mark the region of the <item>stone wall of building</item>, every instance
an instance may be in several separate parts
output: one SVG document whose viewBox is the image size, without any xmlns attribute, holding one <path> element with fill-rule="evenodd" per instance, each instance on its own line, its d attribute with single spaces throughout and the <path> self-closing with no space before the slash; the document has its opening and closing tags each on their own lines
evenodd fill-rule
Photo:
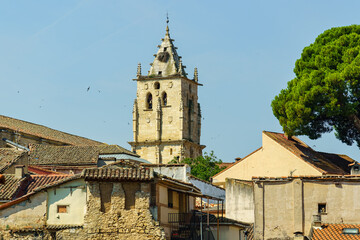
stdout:
<svg viewBox="0 0 360 240">
<path fill-rule="evenodd" d="M 128 198 L 121 183 L 115 182 L 111 184 L 112 186 L 111 198 L 110 203 L 107 201 L 108 207 L 102 208 L 103 203 L 101 202 L 107 199 L 101 196 L 101 194 L 107 191 L 101 191 L 99 182 L 89 182 L 88 191 L 87 212 L 85 216 L 83 228 L 73 229 L 65 229 L 57 232 L 57 236 L 63 239 L 91 239 L 122 239 L 126 240 L 153 239 L 165 239 L 165 233 L 158 223 L 153 220 L 149 209 L 150 203 L 150 183 L 138 183 L 140 186 L 140 190 L 135 193 L 135 203 L 133 208 L 127 209 L 125 199 Z"/>
</svg>

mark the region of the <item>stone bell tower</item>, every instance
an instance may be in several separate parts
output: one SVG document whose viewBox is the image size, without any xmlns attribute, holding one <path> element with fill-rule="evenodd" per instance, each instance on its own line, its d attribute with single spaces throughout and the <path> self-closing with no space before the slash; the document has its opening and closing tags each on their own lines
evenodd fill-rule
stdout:
<svg viewBox="0 0 360 240">
<path fill-rule="evenodd" d="M 132 146 L 132 150 L 143 158 L 153 163 L 166 163 L 173 159 L 194 158 L 202 154 L 202 150 L 206 146 L 200 145 L 201 125 L 201 114 L 200 105 L 198 102 L 198 86 L 202 86 L 198 81 L 198 76 L 197 69 L 194 70 L 194 79 L 189 79 L 185 71 L 185 67 L 182 63 L 181 58 L 177 53 L 176 48 L 173 44 L 174 40 L 170 38 L 169 29 L 167 25 L 166 32 L 158 51 L 147 75 L 141 75 L 141 64 L 138 65 L 137 76 L 137 95 L 134 102 L 133 113 L 133 134 L 134 138 L 133 142 L 128 142 Z"/>
</svg>

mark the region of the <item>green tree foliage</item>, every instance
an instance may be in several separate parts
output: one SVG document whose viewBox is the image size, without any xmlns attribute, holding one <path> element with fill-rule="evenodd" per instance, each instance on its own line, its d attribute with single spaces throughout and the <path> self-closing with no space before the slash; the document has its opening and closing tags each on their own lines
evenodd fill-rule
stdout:
<svg viewBox="0 0 360 240">
<path fill-rule="evenodd" d="M 294 71 L 296 76 L 293 80 L 289 81 L 286 89 L 281 90 L 280 94 L 272 101 L 272 107 L 274 115 L 276 116 L 284 130 L 289 136 L 296 135 L 307 135 L 312 139 L 316 139 L 320 137 L 322 133 L 329 132 L 335 130 L 336 137 L 346 144 L 350 145 L 356 142 L 360 148 L 360 113 L 359 109 L 360 97 L 360 25 L 333 28 L 326 31 L 317 37 L 314 43 L 309 46 L 304 48 L 300 59 L 296 61 Z"/>
<path fill-rule="evenodd" d="M 213 176 L 225 168 L 225 167 L 220 168 L 219 166 L 222 162 L 222 160 L 217 158 L 214 154 L 214 153 L 212 150 L 209 154 L 205 152 L 203 156 L 198 156 L 198 157 L 194 159 L 190 158 L 186 158 L 179 162 L 175 159 L 169 162 L 172 163 L 181 163 L 188 164 L 191 168 L 191 174 L 196 177 L 204 180 L 209 181 L 211 176 Z"/>
</svg>

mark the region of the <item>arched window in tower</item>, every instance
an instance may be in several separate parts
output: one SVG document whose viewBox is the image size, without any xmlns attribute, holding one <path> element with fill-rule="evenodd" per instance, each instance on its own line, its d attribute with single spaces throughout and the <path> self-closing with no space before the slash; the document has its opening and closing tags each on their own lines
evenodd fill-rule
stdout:
<svg viewBox="0 0 360 240">
<path fill-rule="evenodd" d="M 155 90 L 156 89 L 160 89 L 160 83 L 159 82 L 155 82 L 154 85 Z"/>
<path fill-rule="evenodd" d="M 153 106 L 152 101 L 152 94 L 150 93 L 148 93 L 146 99 L 146 108 L 148 109 L 152 109 L 152 104 Z"/>
<path fill-rule="evenodd" d="M 164 106 L 167 106 L 167 93 L 165 92 L 162 93 L 162 99 L 161 97 L 162 101 L 162 105 Z"/>
</svg>

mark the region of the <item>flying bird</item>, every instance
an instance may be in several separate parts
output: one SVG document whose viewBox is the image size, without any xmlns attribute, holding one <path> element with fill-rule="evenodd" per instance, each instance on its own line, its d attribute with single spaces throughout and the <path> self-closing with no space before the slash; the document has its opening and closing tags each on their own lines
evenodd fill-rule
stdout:
<svg viewBox="0 0 360 240">
<path fill-rule="evenodd" d="M 87 89 L 88 92 L 90 89 L 90 85 Z"/>
</svg>

